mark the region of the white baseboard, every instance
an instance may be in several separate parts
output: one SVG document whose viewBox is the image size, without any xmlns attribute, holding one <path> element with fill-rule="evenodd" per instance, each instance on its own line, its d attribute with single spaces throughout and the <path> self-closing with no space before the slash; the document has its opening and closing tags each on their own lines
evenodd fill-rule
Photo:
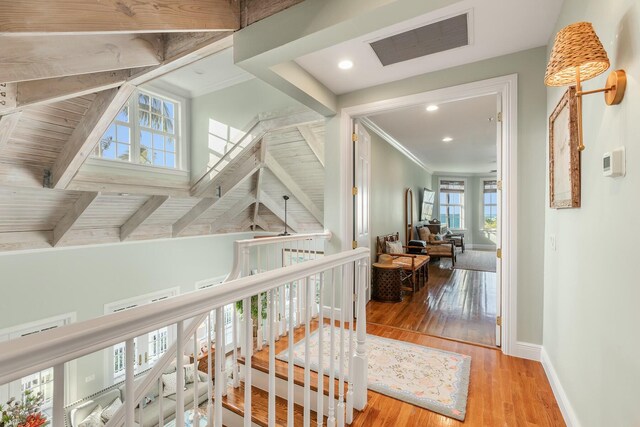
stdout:
<svg viewBox="0 0 640 427">
<path fill-rule="evenodd" d="M 513 356 L 531 360 L 536 361 L 540 361 L 541 355 L 541 351 L 542 347 L 541 345 L 524 342 L 517 341 L 515 345 L 512 350 L 511 355 Z"/>
<path fill-rule="evenodd" d="M 562 414 L 567 427 L 582 427 L 575 413 L 567 395 L 554 368 L 543 346 L 540 354 L 541 358 L 541 362 L 553 391 L 554 395 Z"/>
</svg>

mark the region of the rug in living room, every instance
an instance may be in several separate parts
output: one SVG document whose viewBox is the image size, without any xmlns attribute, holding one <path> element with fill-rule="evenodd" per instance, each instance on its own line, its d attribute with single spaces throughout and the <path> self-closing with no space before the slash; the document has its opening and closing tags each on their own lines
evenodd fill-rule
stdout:
<svg viewBox="0 0 640 427">
<path fill-rule="evenodd" d="M 465 419 L 469 381 L 471 357 L 464 355 L 368 334 L 366 343 L 368 358 L 368 389 L 424 408 L 461 421 Z M 311 370 L 318 372 L 318 330 L 309 336 Z M 329 375 L 329 347 L 331 327 L 324 327 L 323 359 L 323 373 Z M 305 338 L 294 345 L 294 364 L 304 367 L 305 355 Z M 277 360 L 288 361 L 288 350 L 276 355 Z M 336 379 L 339 371 L 339 351 L 335 352 Z M 339 340 L 339 328 L 334 328 L 336 347 Z M 347 358 L 345 354 L 345 374 L 348 379 L 347 368 Z M 345 340 L 348 340 L 348 331 L 345 331 Z M 345 344 L 345 353 L 349 350 Z"/>
<path fill-rule="evenodd" d="M 466 250 L 464 253 L 458 252 L 456 256 L 456 262 L 454 268 L 457 269 L 471 270 L 491 272 L 496 272 L 497 261 L 495 251 Z"/>
</svg>

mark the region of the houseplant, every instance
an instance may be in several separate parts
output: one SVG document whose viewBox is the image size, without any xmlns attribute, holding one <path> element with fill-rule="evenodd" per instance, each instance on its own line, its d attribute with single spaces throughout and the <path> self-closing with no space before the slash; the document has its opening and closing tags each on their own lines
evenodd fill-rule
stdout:
<svg viewBox="0 0 640 427">
<path fill-rule="evenodd" d="M 44 395 L 40 392 L 35 394 L 30 390 L 26 390 L 21 400 L 12 397 L 6 404 L 0 404 L 0 427 L 37 427 L 46 426 L 50 423 L 46 418 L 41 409 L 44 399 Z"/>
<path fill-rule="evenodd" d="M 254 337 L 257 336 L 258 322 L 257 324 L 258 316 L 258 295 L 251 296 L 251 315 L 253 322 L 253 333 Z M 267 317 L 267 294 L 265 293 L 260 294 L 260 299 L 262 308 L 261 313 L 261 317 L 264 321 Z M 243 314 L 244 307 L 243 300 L 241 300 L 236 302 L 235 306 L 238 313 Z"/>
</svg>

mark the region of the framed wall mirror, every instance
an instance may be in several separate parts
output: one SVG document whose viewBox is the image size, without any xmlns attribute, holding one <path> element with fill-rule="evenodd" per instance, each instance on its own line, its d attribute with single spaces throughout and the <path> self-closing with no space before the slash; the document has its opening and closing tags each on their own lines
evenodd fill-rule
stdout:
<svg viewBox="0 0 640 427">
<path fill-rule="evenodd" d="M 413 210 L 413 191 L 408 187 L 405 191 L 404 203 L 405 221 L 405 245 L 408 247 L 409 241 L 413 239 L 413 227 L 414 223 Z"/>
</svg>

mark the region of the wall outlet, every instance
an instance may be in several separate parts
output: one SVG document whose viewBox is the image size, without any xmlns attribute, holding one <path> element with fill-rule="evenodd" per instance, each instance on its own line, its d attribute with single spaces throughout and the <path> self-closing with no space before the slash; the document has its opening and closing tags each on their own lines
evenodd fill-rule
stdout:
<svg viewBox="0 0 640 427">
<path fill-rule="evenodd" d="M 85 377 L 85 383 L 87 383 L 91 382 L 95 380 L 95 374 L 92 374 L 92 375 Z"/>
<path fill-rule="evenodd" d="M 553 251 L 556 251 L 556 237 L 553 233 L 551 236 L 550 234 L 550 246 Z"/>
</svg>

